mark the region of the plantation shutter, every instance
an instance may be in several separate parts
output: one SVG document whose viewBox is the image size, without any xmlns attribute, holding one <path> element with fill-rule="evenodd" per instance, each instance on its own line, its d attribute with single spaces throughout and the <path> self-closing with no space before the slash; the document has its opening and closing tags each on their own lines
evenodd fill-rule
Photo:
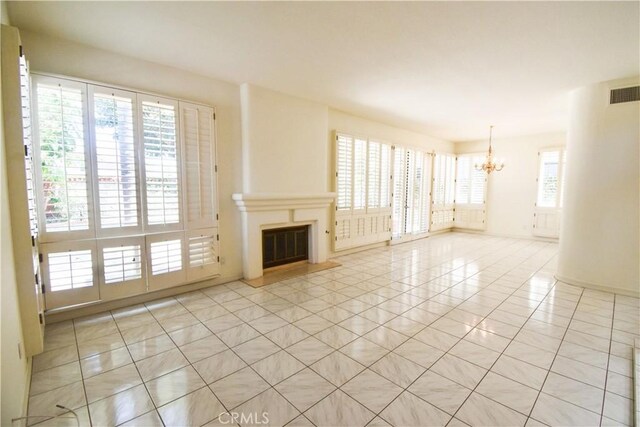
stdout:
<svg viewBox="0 0 640 427">
<path fill-rule="evenodd" d="M 186 280 L 186 276 L 184 250 L 184 232 L 171 232 L 146 236 L 146 250 L 148 254 L 149 263 L 148 267 L 149 281 L 149 290 L 159 289 L 168 287 Z"/>
<path fill-rule="evenodd" d="M 146 205 L 146 224 L 149 230 L 158 231 L 164 230 L 179 229 L 181 220 L 180 209 L 180 196 L 179 166 L 180 156 L 178 141 L 177 101 L 140 95 L 138 99 L 140 109 L 142 133 L 144 165 L 144 178 Z"/>
<path fill-rule="evenodd" d="M 483 162 L 484 158 L 480 155 L 472 154 L 462 154 L 457 156 L 455 167 L 455 201 L 454 224 L 456 228 L 473 229 L 480 230 L 485 228 L 485 198 L 487 175 L 484 171 L 475 169 L 475 165 Z"/>
<path fill-rule="evenodd" d="M 90 113 L 93 118 L 92 136 L 95 146 L 95 190 L 97 194 L 98 230 L 100 235 L 123 234 L 141 230 L 139 183 L 135 137 L 135 114 L 136 98 L 134 93 L 93 86 L 88 90 L 91 106 Z"/>
<path fill-rule="evenodd" d="M 353 169 L 354 173 L 353 186 L 353 210 L 363 210 L 366 208 L 367 186 L 367 141 L 359 138 L 355 138 L 354 145 L 354 164 Z"/>
<path fill-rule="evenodd" d="M 392 236 L 397 237 L 404 233 L 405 210 L 405 200 L 407 173 L 406 150 L 401 147 L 396 147 L 394 151 L 394 182 L 392 214 Z"/>
<path fill-rule="evenodd" d="M 121 238 L 102 239 L 98 241 L 98 255 L 101 267 L 100 282 L 100 299 L 114 299 L 138 294 L 146 291 L 146 258 L 144 237 L 128 237 Z"/>
<path fill-rule="evenodd" d="M 217 228 L 201 229 L 202 230 L 187 231 L 185 234 L 185 240 L 187 248 L 187 280 L 193 280 L 211 276 L 217 274 L 219 271 L 217 234 Z"/>
<path fill-rule="evenodd" d="M 470 199 L 471 187 L 470 167 L 471 159 L 467 156 L 458 156 L 457 161 L 457 166 L 456 183 L 455 187 L 456 193 L 455 199 L 456 203 L 465 204 L 469 203 Z"/>
<path fill-rule="evenodd" d="M 560 156 L 560 151 L 545 151 L 540 153 L 540 165 L 538 183 L 538 192 L 537 207 L 550 207 L 554 208 L 558 206 L 559 166 Z"/>
<path fill-rule="evenodd" d="M 42 165 L 38 170 L 38 189 L 42 202 L 38 213 L 41 223 L 41 240 L 49 240 L 55 232 L 55 239 L 67 239 L 91 237 L 93 230 L 89 183 L 89 147 L 87 135 L 85 95 L 87 85 L 60 79 L 41 77 L 34 77 L 35 91 L 35 117 L 37 133 L 36 137 L 38 148 L 35 152 L 37 164 Z"/>
<path fill-rule="evenodd" d="M 338 134 L 336 138 L 337 142 L 336 147 L 336 171 L 337 211 L 352 210 L 352 184 L 353 158 L 352 154 L 353 150 L 353 139 L 347 135 Z"/>
<path fill-rule="evenodd" d="M 185 193 L 185 215 L 188 229 L 210 227 L 216 225 L 216 218 L 217 208 L 215 204 L 216 196 L 215 166 L 214 113 L 213 108 L 182 102 L 179 103 L 183 144 L 184 178 L 186 182 Z"/>
<path fill-rule="evenodd" d="M 380 197 L 379 206 L 383 208 L 390 208 L 390 198 L 391 176 L 391 146 L 387 144 L 381 144 L 380 163 Z"/>
<path fill-rule="evenodd" d="M 376 209 L 380 207 L 380 195 L 381 167 L 380 163 L 381 159 L 381 144 L 370 140 L 368 147 L 368 172 L 367 209 Z"/>
<path fill-rule="evenodd" d="M 479 156 L 474 156 L 471 160 L 470 164 L 471 182 L 470 200 L 469 201 L 470 204 L 485 204 L 485 199 L 487 180 L 487 175 L 485 171 L 475 169 L 475 164 L 480 164 L 484 161 L 483 157 Z"/>
</svg>

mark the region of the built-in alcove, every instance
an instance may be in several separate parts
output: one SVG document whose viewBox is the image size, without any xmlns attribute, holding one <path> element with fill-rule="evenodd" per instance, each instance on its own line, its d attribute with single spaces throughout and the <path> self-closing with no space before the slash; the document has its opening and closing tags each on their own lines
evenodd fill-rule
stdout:
<svg viewBox="0 0 640 427">
<path fill-rule="evenodd" d="M 309 258 L 309 250 L 308 225 L 269 229 L 262 231 L 262 241 L 263 269 L 306 260 Z"/>
</svg>

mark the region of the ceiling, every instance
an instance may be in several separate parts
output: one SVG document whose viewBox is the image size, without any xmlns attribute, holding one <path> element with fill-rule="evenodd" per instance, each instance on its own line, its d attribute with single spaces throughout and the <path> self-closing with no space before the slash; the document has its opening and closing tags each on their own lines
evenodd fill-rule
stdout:
<svg viewBox="0 0 640 427">
<path fill-rule="evenodd" d="M 453 141 L 487 138 L 489 124 L 494 124 L 496 138 L 563 130 L 566 125 L 568 92 L 573 88 L 596 82 L 640 74 L 640 21 L 639 2 L 261 2 L 41 2 L 24 1 L 7 4 L 13 26 L 237 83 L 246 82 L 319 102 L 341 110 Z"/>
</svg>

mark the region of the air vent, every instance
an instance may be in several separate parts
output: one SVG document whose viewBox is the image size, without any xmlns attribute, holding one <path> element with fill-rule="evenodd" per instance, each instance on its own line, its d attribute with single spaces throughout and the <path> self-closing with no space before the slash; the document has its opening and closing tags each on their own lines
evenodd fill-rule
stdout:
<svg viewBox="0 0 640 427">
<path fill-rule="evenodd" d="M 610 95 L 610 104 L 625 103 L 627 102 L 640 101 L 640 86 L 633 86 L 635 87 L 630 87 L 611 90 Z"/>
</svg>

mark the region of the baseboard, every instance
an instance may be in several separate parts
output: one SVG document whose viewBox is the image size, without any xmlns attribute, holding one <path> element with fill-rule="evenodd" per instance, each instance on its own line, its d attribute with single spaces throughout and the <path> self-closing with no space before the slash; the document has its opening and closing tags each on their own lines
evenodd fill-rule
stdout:
<svg viewBox="0 0 640 427">
<path fill-rule="evenodd" d="M 102 312 L 148 302 L 154 300 L 173 296 L 213 286 L 221 285 L 227 283 L 243 279 L 242 274 L 197 282 L 147 293 L 110 301 L 101 301 L 84 305 L 80 307 L 67 308 L 48 312 L 45 315 L 46 323 L 56 323 L 80 317 L 96 314 Z"/>
<path fill-rule="evenodd" d="M 328 257 L 328 259 L 341 257 L 342 256 L 351 254 L 363 251 L 382 247 L 389 246 L 389 241 L 383 241 L 362 246 L 354 247 L 338 251 L 331 251 Z"/>
<path fill-rule="evenodd" d="M 21 416 L 25 418 L 28 414 L 28 408 L 30 391 L 32 372 L 32 367 L 33 357 L 27 357 L 26 376 L 26 382 L 25 389 L 23 397 Z M 19 424 L 14 423 L 13 425 L 22 426 L 27 426 L 26 420 L 22 420 Z"/>
<path fill-rule="evenodd" d="M 557 280 L 567 284 L 582 287 L 589 289 L 613 293 L 621 295 L 629 296 L 633 297 L 640 298 L 640 289 L 632 290 L 622 289 L 614 287 L 598 284 L 592 283 L 570 278 L 557 274 L 553 275 Z"/>
<path fill-rule="evenodd" d="M 494 237 L 506 238 L 528 240 L 544 242 L 551 243 L 558 243 L 560 239 L 556 238 L 551 238 L 535 236 L 532 235 L 528 236 L 524 236 L 516 235 L 501 233 L 488 232 L 483 230 L 459 229 L 454 228 L 450 231 L 454 232 L 458 232 L 470 234 L 475 234 Z"/>
</svg>

